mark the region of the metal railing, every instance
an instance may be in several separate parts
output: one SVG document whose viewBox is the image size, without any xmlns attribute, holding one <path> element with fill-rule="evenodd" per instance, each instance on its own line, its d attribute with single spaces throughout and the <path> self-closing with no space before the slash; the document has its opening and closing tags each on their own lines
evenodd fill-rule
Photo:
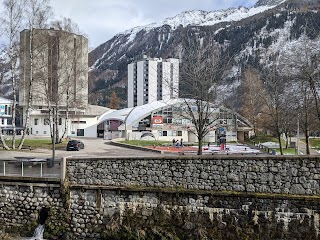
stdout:
<svg viewBox="0 0 320 240">
<path fill-rule="evenodd" d="M 61 174 L 62 160 L 55 160 L 54 162 L 50 159 L 20 159 L 18 160 L 0 160 L 0 176 L 20 177 L 53 178 L 61 178 Z"/>
</svg>

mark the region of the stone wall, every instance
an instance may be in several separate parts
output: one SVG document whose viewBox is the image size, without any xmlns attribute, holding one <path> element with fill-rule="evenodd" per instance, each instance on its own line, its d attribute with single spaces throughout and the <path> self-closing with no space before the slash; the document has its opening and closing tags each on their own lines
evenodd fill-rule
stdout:
<svg viewBox="0 0 320 240">
<path fill-rule="evenodd" d="M 319 200 L 285 198 L 230 195 L 226 194 L 216 195 L 208 193 L 198 194 L 175 192 L 141 191 L 133 191 L 117 189 L 80 189 L 73 188 L 71 192 L 71 228 L 73 232 L 69 239 L 217 239 L 221 240 L 232 239 L 317 239 L 319 231 Z"/>
<path fill-rule="evenodd" d="M 147 158 L 139 159 L 135 158 L 117 159 L 69 159 L 67 162 L 67 174 L 71 185 L 91 185 L 114 186 L 136 186 L 170 188 L 180 188 L 200 190 L 254 192 L 291 194 L 312 195 L 320 195 L 319 183 L 320 177 L 320 162 L 319 158 L 313 157 L 278 157 L 242 156 L 240 157 L 232 156 L 213 157 L 195 157 Z"/>
<path fill-rule="evenodd" d="M 0 239 L 2 231 L 15 231 L 30 236 L 37 225 L 37 216 L 42 207 L 49 208 L 49 217 L 45 224 L 45 238 L 56 238 L 60 232 L 65 232 L 68 239 L 221 239 L 317 239 L 319 232 L 319 201 L 319 173 L 320 163 L 317 157 L 264 157 L 254 156 L 182 157 L 107 159 L 64 159 L 64 170 L 62 176 L 66 176 L 62 187 L 59 182 L 40 183 L 38 178 L 34 183 L 32 179 L 1 178 L 0 193 Z"/>
<path fill-rule="evenodd" d="M 2 181 L 0 184 L 0 232 L 3 231 L 24 234 L 28 236 L 32 236 L 34 230 L 38 224 L 38 214 L 42 208 L 46 208 L 50 211 L 48 220 L 46 221 L 52 223 L 47 225 L 47 230 L 49 227 L 53 231 L 57 232 L 64 229 L 62 219 L 64 211 L 64 207 L 60 184 L 31 183 L 15 182 L 6 182 Z"/>
</svg>

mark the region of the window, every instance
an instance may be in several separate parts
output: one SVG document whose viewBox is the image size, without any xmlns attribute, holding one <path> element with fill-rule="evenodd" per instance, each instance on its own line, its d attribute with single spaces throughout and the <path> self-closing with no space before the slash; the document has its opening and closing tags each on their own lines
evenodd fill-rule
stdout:
<svg viewBox="0 0 320 240">
<path fill-rule="evenodd" d="M 84 136 L 84 129 L 77 129 L 77 136 Z"/>
<path fill-rule="evenodd" d="M 12 119 L 10 118 L 7 119 L 7 124 L 10 125 L 12 125 Z"/>
<path fill-rule="evenodd" d="M 44 119 L 44 125 L 50 125 L 50 120 L 48 119 Z"/>
<path fill-rule="evenodd" d="M 38 134 L 38 131 L 36 131 L 36 134 Z"/>
<path fill-rule="evenodd" d="M 167 131 L 163 131 L 162 136 L 167 136 Z"/>
<path fill-rule="evenodd" d="M 86 124 L 86 121 L 72 121 L 72 124 Z M 59 125 L 61 125 L 60 123 Z"/>
<path fill-rule="evenodd" d="M 44 131 L 44 134 L 47 134 L 47 131 Z"/>
<path fill-rule="evenodd" d="M 177 131 L 177 136 L 182 136 L 182 131 Z"/>
<path fill-rule="evenodd" d="M 5 114 L 8 115 L 8 107 L 9 106 L 5 105 Z"/>
<path fill-rule="evenodd" d="M 62 118 L 59 118 L 59 125 L 62 125 Z"/>
<path fill-rule="evenodd" d="M 39 119 L 34 119 L 34 125 L 38 125 L 39 123 Z"/>
<path fill-rule="evenodd" d="M 1 118 L 1 124 L 4 125 L 4 118 Z"/>
</svg>

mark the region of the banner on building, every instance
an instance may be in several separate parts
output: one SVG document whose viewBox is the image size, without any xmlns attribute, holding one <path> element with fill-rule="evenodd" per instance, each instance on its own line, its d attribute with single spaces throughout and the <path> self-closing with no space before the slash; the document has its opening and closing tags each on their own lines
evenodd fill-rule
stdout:
<svg viewBox="0 0 320 240">
<path fill-rule="evenodd" d="M 163 117 L 161 116 L 154 116 L 153 119 L 152 123 L 154 124 L 152 125 L 162 125 L 163 123 Z"/>
</svg>

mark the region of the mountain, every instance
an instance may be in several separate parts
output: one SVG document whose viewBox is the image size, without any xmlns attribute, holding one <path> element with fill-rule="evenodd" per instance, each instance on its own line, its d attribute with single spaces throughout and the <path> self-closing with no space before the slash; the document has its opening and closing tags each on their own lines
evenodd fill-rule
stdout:
<svg viewBox="0 0 320 240">
<path fill-rule="evenodd" d="M 241 83 L 241 70 L 248 64 L 261 68 L 268 65 L 268 55 L 287 49 L 294 49 L 294 45 L 299 43 L 299 38 L 306 32 L 303 27 L 307 25 L 315 30 L 307 32 L 308 37 L 313 41 L 318 41 L 317 37 L 319 32 L 320 20 L 319 8 L 320 0 L 260 0 L 251 8 L 240 7 L 209 12 L 205 11 L 186 11 L 174 17 L 165 19 L 164 21 L 130 29 L 117 35 L 90 52 L 89 57 L 90 70 L 89 74 L 91 95 L 90 99 L 91 103 L 106 105 L 111 92 L 114 88 L 123 100 L 123 106 L 125 106 L 127 77 L 127 64 L 142 55 L 165 58 L 170 57 L 182 58 L 184 45 L 188 38 L 208 44 L 212 40 L 224 47 L 225 51 L 234 56 L 234 65 L 231 71 L 231 81 L 220 87 L 226 95 L 232 95 Z"/>
<path fill-rule="evenodd" d="M 89 54 L 89 61 L 90 71 L 89 75 L 90 81 L 90 89 L 92 93 L 90 98 L 93 103 L 105 105 L 108 101 L 107 95 L 109 97 L 112 88 L 116 87 L 116 90 L 123 92 L 118 92 L 123 99 L 126 100 L 126 93 L 125 89 L 127 78 L 127 64 L 142 55 L 147 55 L 153 57 L 181 57 L 181 49 L 185 37 L 189 32 L 192 37 L 202 36 L 204 39 L 209 38 L 213 35 L 220 43 L 221 39 L 220 31 L 224 33 L 226 29 L 230 29 L 238 23 L 244 20 L 254 16 L 260 15 L 276 7 L 285 1 L 259 1 L 254 7 L 250 8 L 241 7 L 209 12 L 205 11 L 186 11 L 174 17 L 165 19 L 164 21 L 130 29 L 124 32 L 118 34 L 108 41 L 100 45 Z M 224 39 L 232 41 L 233 39 Z"/>
</svg>

